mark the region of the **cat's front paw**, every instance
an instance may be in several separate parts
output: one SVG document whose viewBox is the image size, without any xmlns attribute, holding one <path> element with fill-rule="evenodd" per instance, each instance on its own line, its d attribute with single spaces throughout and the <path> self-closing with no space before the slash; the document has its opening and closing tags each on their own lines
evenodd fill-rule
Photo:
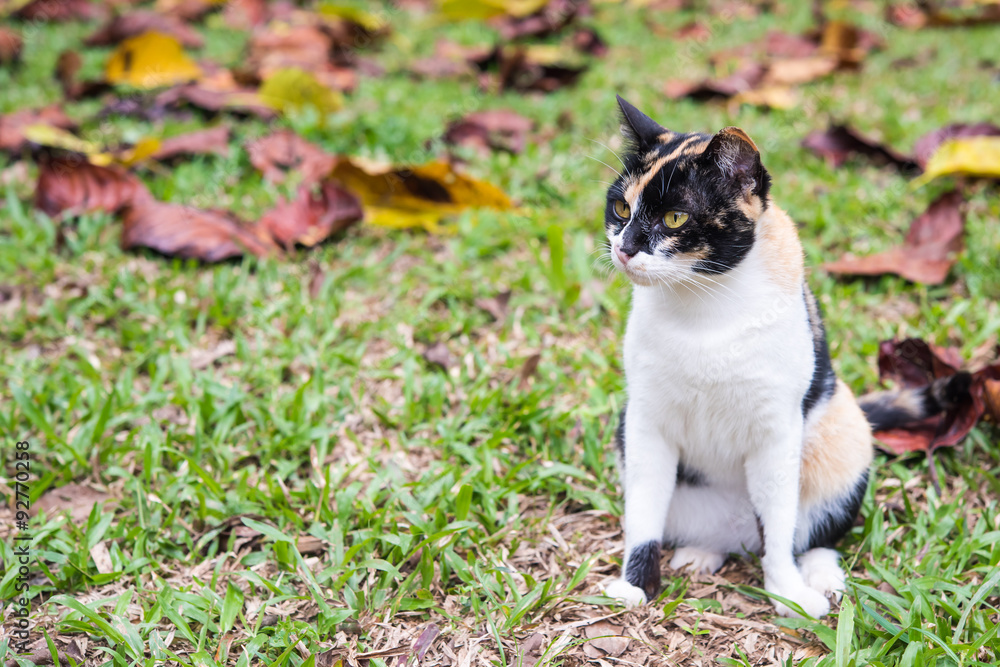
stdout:
<svg viewBox="0 0 1000 667">
<path fill-rule="evenodd" d="M 814 618 L 819 618 L 827 614 L 830 610 L 830 603 L 826 595 L 802 583 L 779 588 L 767 586 L 768 591 L 798 604 L 806 614 Z M 787 617 L 802 617 L 799 613 L 781 602 L 774 600 L 776 614 Z"/>
<path fill-rule="evenodd" d="M 644 591 L 640 588 L 632 585 L 622 578 L 610 581 L 606 586 L 604 591 L 606 596 L 622 600 L 626 607 L 630 608 L 642 605 L 647 602 L 647 597 Z"/>
</svg>

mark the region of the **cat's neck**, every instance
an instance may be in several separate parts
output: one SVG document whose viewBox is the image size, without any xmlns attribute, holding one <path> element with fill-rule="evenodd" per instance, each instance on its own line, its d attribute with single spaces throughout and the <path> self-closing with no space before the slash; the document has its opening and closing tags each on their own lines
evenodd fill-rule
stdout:
<svg viewBox="0 0 1000 667">
<path fill-rule="evenodd" d="M 669 285 L 635 286 L 633 299 L 634 307 L 652 308 L 670 319 L 719 323 L 727 320 L 778 316 L 786 310 L 788 304 L 801 299 L 804 274 L 802 249 L 794 222 L 783 210 L 771 204 L 757 221 L 754 245 L 740 263 L 734 268 L 720 274 L 699 274 L 683 281 Z"/>
</svg>

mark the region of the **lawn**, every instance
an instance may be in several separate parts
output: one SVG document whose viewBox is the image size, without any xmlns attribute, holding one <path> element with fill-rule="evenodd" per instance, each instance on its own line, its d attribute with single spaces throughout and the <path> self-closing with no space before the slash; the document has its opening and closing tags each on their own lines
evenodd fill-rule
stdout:
<svg viewBox="0 0 1000 667">
<path fill-rule="evenodd" d="M 956 181 L 947 177 L 916 188 L 910 175 L 856 156 L 836 169 L 800 146 L 805 135 L 839 121 L 906 153 L 921 135 L 949 123 L 991 121 L 1000 110 L 1000 26 L 907 30 L 885 22 L 880 2 L 830 3 L 827 11 L 855 22 L 885 40 L 855 72 L 839 72 L 802 86 L 787 110 L 665 97 L 665 80 L 706 76 L 710 53 L 760 39 L 771 29 L 800 33 L 815 25 L 808 5 L 781 2 L 749 19 L 720 11 L 716 2 L 693 3 L 698 9 L 656 10 L 628 2 L 597 2 L 580 24 L 595 28 L 609 47 L 574 83 L 548 94 L 484 93 L 472 79 L 414 79 L 407 64 L 432 53 L 441 36 L 466 45 L 493 44 L 498 31 L 484 21 L 442 22 L 435 12 L 383 6 L 392 34 L 363 53 L 385 71 L 362 78 L 341 109 L 326 117 L 307 108 L 272 121 L 191 113 L 150 120 L 99 114 L 100 98 L 64 103 L 84 136 L 115 144 L 224 124 L 233 131 L 229 153 L 138 167 L 137 174 L 158 200 L 231 210 L 250 221 L 295 191 L 295 180 L 274 186 L 250 164 L 244 143 L 287 127 L 327 151 L 414 166 L 440 156 L 447 124 L 472 110 L 511 109 L 535 122 L 537 130 L 522 153 L 459 151 L 462 171 L 501 187 L 518 205 L 510 210 L 470 209 L 450 219 L 441 233 L 358 224 L 315 248 L 209 264 L 121 248 L 119 218 L 99 211 L 58 222 L 32 206 L 38 164 L 27 155 L 0 155 L 0 425 L 5 455 L 1 598 L 16 597 L 18 533 L 30 534 L 31 652 L 37 664 L 85 665 L 447 665 L 883 665 L 984 665 L 999 662 L 1000 452 L 995 425 L 982 423 L 958 446 L 934 454 L 942 491 L 934 491 L 925 455 L 878 456 L 859 521 L 841 545 L 851 581 L 839 612 L 819 621 L 776 618 L 762 592 L 759 564 L 733 558 L 717 575 L 692 579 L 664 567 L 664 591 L 655 604 L 628 611 L 601 595 L 601 584 L 621 569 L 621 500 L 610 440 L 624 397 L 620 345 L 630 301 L 630 286 L 607 270 L 603 231 L 604 194 L 619 148 L 616 92 L 671 129 L 710 132 L 737 124 L 756 140 L 773 179 L 772 197 L 797 221 L 807 258 L 808 280 L 824 309 L 835 369 L 858 394 L 878 387 L 877 350 L 884 339 L 914 337 L 958 348 L 972 367 L 994 359 L 1000 322 L 1000 200 L 995 183 L 967 181 L 966 246 L 943 285 L 926 286 L 895 277 L 835 277 L 818 267 L 848 251 L 864 255 L 899 243 L 911 221 Z M 98 78 L 113 47 L 82 47 L 97 22 L 8 22 L 25 33 L 22 63 L 0 65 L 0 115 L 63 101 L 53 73 L 60 51 L 80 50 L 85 78 Z M 196 54 L 227 66 L 239 63 L 248 36 L 213 15 L 195 25 L 207 44 Z M 20 532 L 15 526 L 15 442 L 31 443 L 30 501 L 43 508 Z M 709 28 L 703 42 L 673 36 L 695 17 Z M 12 604 L 7 605 L 0 658 L 11 660 Z"/>
</svg>

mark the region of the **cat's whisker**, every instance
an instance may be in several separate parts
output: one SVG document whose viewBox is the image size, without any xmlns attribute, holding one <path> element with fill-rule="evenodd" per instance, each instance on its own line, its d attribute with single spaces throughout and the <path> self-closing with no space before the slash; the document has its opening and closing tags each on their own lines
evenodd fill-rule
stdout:
<svg viewBox="0 0 1000 667">
<path fill-rule="evenodd" d="M 592 142 L 597 144 L 603 147 L 612 153 L 619 161 L 622 164 L 623 168 L 630 177 L 631 175 L 626 164 L 619 154 L 607 145 L 597 140 L 588 137 L 587 139 Z"/>
<path fill-rule="evenodd" d="M 603 161 L 593 156 L 588 155 L 587 157 L 607 167 L 619 177 L 621 177 L 621 173 L 616 169 L 610 165 Z"/>
</svg>

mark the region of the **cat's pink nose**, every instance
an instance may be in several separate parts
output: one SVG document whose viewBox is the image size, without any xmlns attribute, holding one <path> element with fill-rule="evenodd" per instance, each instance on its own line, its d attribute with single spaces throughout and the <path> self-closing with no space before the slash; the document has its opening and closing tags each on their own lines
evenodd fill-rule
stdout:
<svg viewBox="0 0 1000 667">
<path fill-rule="evenodd" d="M 619 259 L 623 265 L 627 265 L 627 264 L 633 256 L 626 254 L 621 248 L 621 246 L 614 246 L 614 251 Z"/>
</svg>

